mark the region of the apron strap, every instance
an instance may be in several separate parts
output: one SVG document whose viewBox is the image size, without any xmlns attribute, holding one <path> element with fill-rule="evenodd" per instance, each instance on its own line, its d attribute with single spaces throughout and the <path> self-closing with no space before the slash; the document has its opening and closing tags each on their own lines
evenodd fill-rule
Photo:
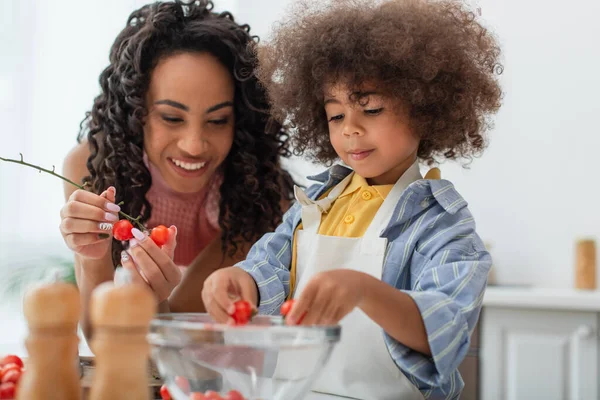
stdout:
<svg viewBox="0 0 600 400">
<path fill-rule="evenodd" d="M 303 230 L 309 233 L 318 234 L 319 227 L 321 222 L 321 214 L 327 213 L 333 203 L 345 189 L 352 179 L 354 172 L 352 172 L 331 190 L 329 194 L 324 198 L 316 201 L 309 198 L 303 190 L 299 186 L 294 186 L 295 198 L 302 207 L 302 218 Z"/>
<path fill-rule="evenodd" d="M 388 225 L 393 214 L 395 208 L 403 193 L 410 184 L 418 180 L 422 179 L 419 169 L 418 160 L 416 160 L 402 176 L 398 180 L 395 184 L 379 209 L 364 235 L 365 238 L 370 237 L 380 237 L 381 233 Z"/>
</svg>

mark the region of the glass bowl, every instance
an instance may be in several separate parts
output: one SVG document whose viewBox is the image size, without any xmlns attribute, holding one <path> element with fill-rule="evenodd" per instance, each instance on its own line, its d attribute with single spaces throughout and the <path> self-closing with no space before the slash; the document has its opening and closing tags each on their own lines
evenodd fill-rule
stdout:
<svg viewBox="0 0 600 400">
<path fill-rule="evenodd" d="M 341 328 L 337 326 L 285 326 L 281 317 L 255 316 L 249 324 L 242 326 L 232 326 L 214 323 L 208 314 L 160 314 L 152 320 L 148 337 L 153 360 L 171 395 L 175 400 L 202 399 L 201 393 L 216 392 L 224 399 L 238 400 L 242 394 L 244 400 L 291 400 L 302 399 L 310 389 L 312 383 L 326 364 L 335 345 L 340 340 Z M 219 398 L 214 394 L 206 399 Z"/>
</svg>

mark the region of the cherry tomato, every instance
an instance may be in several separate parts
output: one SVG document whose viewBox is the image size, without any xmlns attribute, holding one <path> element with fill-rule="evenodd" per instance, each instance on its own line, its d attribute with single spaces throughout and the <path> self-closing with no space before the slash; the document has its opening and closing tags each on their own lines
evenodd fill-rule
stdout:
<svg viewBox="0 0 600 400">
<path fill-rule="evenodd" d="M 189 382 L 186 378 L 181 376 L 176 376 L 175 381 L 180 390 L 184 392 L 185 394 L 189 394 L 190 392 L 190 386 Z"/>
<path fill-rule="evenodd" d="M 165 384 L 164 384 L 161 386 L 160 393 L 162 400 L 170 400 L 172 399 L 170 394 Z"/>
<path fill-rule="evenodd" d="M 116 240 L 122 241 L 126 241 L 132 239 L 133 235 L 131 231 L 133 229 L 133 225 L 128 220 L 124 219 L 120 220 L 113 225 L 113 235 Z"/>
<path fill-rule="evenodd" d="M 251 306 L 249 302 L 245 300 L 240 300 L 234 303 L 235 309 L 234 313 L 231 315 L 237 325 L 244 325 L 248 323 L 251 319 L 253 315 L 253 311 Z"/>
<path fill-rule="evenodd" d="M 16 387 L 15 383 L 11 382 L 6 382 L 8 383 L 4 383 L 0 384 L 0 399 L 4 400 L 5 399 L 14 399 L 16 395 Z"/>
<path fill-rule="evenodd" d="M 285 317 L 288 315 L 295 303 L 295 300 L 291 299 L 286 301 L 282 304 L 282 305 L 280 309 L 281 315 Z M 305 314 L 297 321 L 297 325 L 301 323 L 305 315 Z"/>
<path fill-rule="evenodd" d="M 7 355 L 0 360 L 0 367 L 4 366 L 11 363 L 17 364 L 20 368 L 24 368 L 24 364 L 21 358 L 16 355 Z"/>
<path fill-rule="evenodd" d="M 223 399 L 217 392 L 211 391 L 207 391 L 206 393 L 205 391 L 205 396 L 206 400 L 223 400 Z"/>
<path fill-rule="evenodd" d="M 0 383 L 12 382 L 16 385 L 18 382 L 21 376 L 21 371 L 19 370 L 12 369 L 7 371 L 3 372 L 2 377 L 0 381 Z"/>
<path fill-rule="evenodd" d="M 169 238 L 169 229 L 163 225 L 160 225 L 154 228 L 153 228 L 150 234 L 150 238 L 154 241 L 157 246 L 162 246 L 167 243 L 167 242 Z"/>
<path fill-rule="evenodd" d="M 205 395 L 202 393 L 198 392 L 194 392 L 190 394 L 190 400 L 205 400 L 207 399 Z"/>
<path fill-rule="evenodd" d="M 280 310 L 282 316 L 285 316 L 290 312 L 295 301 L 293 300 L 288 300 L 284 302 L 281 307 Z"/>
<path fill-rule="evenodd" d="M 232 390 L 228 392 L 228 393 L 224 398 L 224 400 L 245 400 L 242 394 L 239 392 L 235 390 Z"/>
<path fill-rule="evenodd" d="M 21 372 L 22 369 L 18 364 L 14 363 L 10 363 L 0 367 L 0 382 L 2 378 L 7 372 L 8 372 L 12 370 L 19 372 Z"/>
</svg>

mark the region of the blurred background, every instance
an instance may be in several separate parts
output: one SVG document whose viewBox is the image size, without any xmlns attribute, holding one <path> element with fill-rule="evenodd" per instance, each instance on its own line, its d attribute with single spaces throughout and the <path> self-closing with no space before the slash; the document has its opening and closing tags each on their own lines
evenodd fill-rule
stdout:
<svg viewBox="0 0 600 400">
<path fill-rule="evenodd" d="M 490 133 L 490 146 L 481 159 L 476 159 L 466 168 L 456 163 L 441 164 L 442 177 L 451 180 L 467 200 L 478 224 L 479 232 L 488 245 L 494 259 L 494 283 L 503 286 L 533 286 L 549 297 L 571 296 L 570 289 L 574 287 L 575 242 L 586 237 L 596 241 L 600 236 L 598 158 L 600 145 L 598 118 L 600 114 L 600 49 L 600 2 L 593 0 L 554 1 L 550 0 L 477 0 L 470 3 L 481 10 L 483 22 L 498 35 L 503 48 L 504 72 L 501 79 L 505 92 L 504 104 Z M 54 0 L 2 0 L 0 4 L 0 156 L 15 158 L 22 152 L 26 161 L 61 171 L 63 158 L 74 145 L 80 123 L 98 92 L 98 75 L 107 64 L 109 48 L 132 10 L 147 2 L 136 0 Z M 19 309 L 23 283 L 38 279 L 52 266 L 69 270 L 72 258 L 59 233 L 59 211 L 63 203 L 62 182 L 56 178 L 13 164 L 0 163 L 0 319 L 12 324 L 14 329 L 0 335 L 0 351 L 21 341 L 25 331 Z M 230 10 L 238 22 L 250 24 L 252 33 L 268 41 L 271 26 L 283 13 L 292 0 L 215 0 L 216 10 Z M 301 177 L 317 171 L 321 167 L 299 160 L 289 160 L 288 164 L 296 176 Z M 597 302 L 595 292 L 581 301 Z M 585 367 L 598 372 L 598 356 L 594 365 Z M 598 317 L 592 327 L 596 340 Z M 573 389 L 566 385 L 565 394 Z"/>
</svg>

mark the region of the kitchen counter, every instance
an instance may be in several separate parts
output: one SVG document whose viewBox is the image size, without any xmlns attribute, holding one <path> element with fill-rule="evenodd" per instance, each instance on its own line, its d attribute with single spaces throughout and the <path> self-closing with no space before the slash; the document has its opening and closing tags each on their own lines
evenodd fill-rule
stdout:
<svg viewBox="0 0 600 400">
<path fill-rule="evenodd" d="M 484 307 L 505 307 L 535 309 L 586 311 L 600 312 L 600 291 L 594 291 L 570 289 L 548 288 L 497 286 L 489 286 L 486 290 L 483 302 Z"/>
</svg>

